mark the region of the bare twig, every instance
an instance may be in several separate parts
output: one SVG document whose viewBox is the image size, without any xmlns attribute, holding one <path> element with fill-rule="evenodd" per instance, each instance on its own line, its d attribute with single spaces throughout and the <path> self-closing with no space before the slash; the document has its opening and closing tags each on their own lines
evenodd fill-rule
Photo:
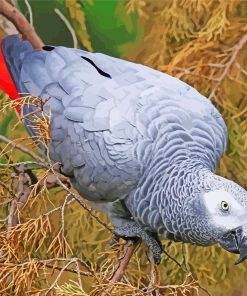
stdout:
<svg viewBox="0 0 247 296">
<path fill-rule="evenodd" d="M 54 258 L 50 259 L 38 260 L 37 261 L 42 264 L 45 265 L 55 262 L 64 262 L 68 261 L 72 263 L 78 262 L 79 263 L 87 269 L 89 273 L 93 274 L 93 272 L 88 264 L 81 259 L 79 258 L 73 257 L 75 258 Z"/>
<path fill-rule="evenodd" d="M 31 185 L 37 184 L 38 180 L 32 169 L 26 167 L 26 162 L 16 164 L 11 161 L 7 166 L 14 168 L 15 173 L 18 178 L 17 191 L 18 191 L 16 195 L 14 194 L 13 198 L 9 212 L 8 219 L 8 228 L 16 226 L 19 222 L 19 213 L 26 203 L 30 194 L 32 190 Z M 4 136 L 0 134 L 0 140 L 8 145 L 5 148 L 9 145 L 16 148 L 35 159 L 39 164 L 45 167 L 44 160 L 38 156 L 32 151 L 21 145 L 15 143 Z M 0 164 L 0 166 L 6 166 L 6 164 Z M 6 189 L 6 185 L 5 187 L 2 183 L 1 185 Z"/>
<path fill-rule="evenodd" d="M 81 277 L 81 273 L 79 265 L 77 261 L 75 263 L 76 266 L 76 270 L 75 270 L 77 274 L 78 283 L 81 289 L 83 289 Z"/>
<path fill-rule="evenodd" d="M 35 49 L 40 49 L 45 45 L 37 34 L 33 26 L 29 24 L 25 17 L 24 16 L 21 12 L 6 1 L 4 0 L 0 0 L 0 13 L 3 15 L 15 25 L 19 32 L 23 35 L 24 39 L 28 40 L 32 45 Z"/>
<path fill-rule="evenodd" d="M 49 295 L 50 291 L 55 287 L 58 281 L 63 273 L 69 266 L 70 265 L 76 261 L 72 260 L 70 261 L 63 267 L 61 269 L 59 273 L 56 278 L 52 284 L 46 292 L 45 295 Z"/>
<path fill-rule="evenodd" d="M 182 249 L 183 263 L 185 267 L 187 273 L 191 273 L 190 266 L 189 268 L 188 262 L 188 258 L 187 245 L 184 243 L 182 243 Z"/>
<path fill-rule="evenodd" d="M 17 225 L 19 222 L 19 212 L 24 206 L 31 192 L 30 181 L 25 171 L 25 166 L 21 166 L 17 169 L 18 171 L 18 191 L 17 195 L 13 200 L 10 209 L 8 221 L 8 227 L 12 227 Z M 31 171 L 29 173 L 32 175 L 31 178 L 36 178 Z"/>
<path fill-rule="evenodd" d="M 53 265 L 47 264 L 44 265 L 47 267 L 53 269 L 60 270 L 61 272 L 62 268 L 64 271 L 68 271 L 73 273 L 78 274 L 78 271 L 76 267 L 76 269 L 70 268 L 66 268 L 64 269 L 61 267 Z M 80 271 L 79 269 L 79 274 L 82 276 L 92 276 L 92 273 L 90 272 Z M 74 262 L 77 263 L 77 262 L 78 261 Z"/>
<path fill-rule="evenodd" d="M 209 99 L 213 99 L 211 98 L 214 97 L 216 91 L 223 81 L 226 76 L 228 75 L 232 65 L 234 64 L 237 56 L 239 52 L 243 47 L 247 41 L 247 34 L 243 35 L 239 42 L 231 49 L 231 53 L 229 61 L 225 64 L 225 66 L 224 70 L 218 79 L 209 97 Z"/>
<path fill-rule="evenodd" d="M 4 164 L 0 163 L 0 167 L 16 167 L 22 165 L 26 165 L 24 166 L 31 165 L 35 165 L 39 167 L 35 167 L 35 169 L 42 168 L 47 168 L 47 164 L 46 164 L 43 162 L 27 161 L 23 162 L 19 162 L 13 163 Z"/>
<path fill-rule="evenodd" d="M 167 255 L 167 257 L 176 263 L 179 267 L 183 269 L 182 264 L 180 263 L 173 257 L 165 250 L 162 251 Z"/>
<path fill-rule="evenodd" d="M 65 204 L 65 206 L 71 204 L 72 202 L 76 202 L 74 201 L 76 200 L 73 199 L 69 200 L 64 204 L 61 206 L 54 208 L 48 212 L 43 215 L 48 216 L 57 211 L 62 210 L 62 208 Z"/>
<path fill-rule="evenodd" d="M 2 135 L 0 135 L 0 141 L 1 141 L 9 145 L 10 145 L 15 148 L 30 156 L 34 159 L 39 163 L 43 163 L 45 167 L 45 160 L 40 157 L 32 151 L 25 147 L 20 144 L 15 143 L 16 140 L 11 140 L 6 137 Z"/>
<path fill-rule="evenodd" d="M 67 19 L 61 12 L 59 9 L 55 8 L 54 11 L 60 18 L 65 24 L 71 34 L 73 41 L 73 46 L 74 48 L 78 48 L 78 43 L 77 38 L 75 32 L 73 28 Z"/>
<path fill-rule="evenodd" d="M 197 281 L 197 284 L 201 290 L 203 290 L 208 296 L 212 296 L 212 294 L 204 287 Z"/>
<path fill-rule="evenodd" d="M 147 293 L 151 293 L 148 295 L 154 295 L 152 294 L 155 290 L 155 296 L 161 296 L 157 288 L 158 284 L 158 275 L 157 268 L 154 262 L 154 259 L 152 254 L 151 253 L 148 257 L 148 258 L 150 262 L 150 268 L 151 266 L 150 275 L 150 282 L 147 288 Z"/>
<path fill-rule="evenodd" d="M 24 0 L 28 10 L 29 14 L 29 22 L 32 27 L 33 25 L 33 15 L 31 6 L 28 1 L 29 0 Z"/>
<path fill-rule="evenodd" d="M 247 76 L 247 71 L 242 68 L 238 62 L 235 63 L 236 66 L 241 72 L 242 73 Z"/>
</svg>

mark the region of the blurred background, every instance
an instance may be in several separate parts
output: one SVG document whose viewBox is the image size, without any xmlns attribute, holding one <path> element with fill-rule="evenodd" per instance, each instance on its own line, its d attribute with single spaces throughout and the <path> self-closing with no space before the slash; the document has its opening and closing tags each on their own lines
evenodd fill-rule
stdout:
<svg viewBox="0 0 247 296">
<path fill-rule="evenodd" d="M 247 11 L 247 1 L 239 0 L 130 0 L 123 1 L 111 0 L 37 0 L 21 1 L 13 0 L 9 2 L 18 8 L 35 28 L 38 34 L 46 45 L 61 45 L 69 47 L 76 47 L 95 52 L 100 52 L 144 64 L 179 78 L 193 86 L 215 104 L 225 119 L 229 133 L 229 142 L 227 151 L 220 163 L 217 172 L 223 176 L 235 181 L 247 189 Z M 237 256 L 228 253 L 217 246 L 205 248 L 187 245 L 188 264 L 196 279 L 214 296 L 247 296 L 247 262 L 234 266 Z M 104 261 L 99 255 L 105 251 L 109 234 L 85 212 L 73 204 L 65 211 L 66 223 L 66 238 L 70 247 L 67 252 L 99 265 Z M 160 285 L 181 285 L 186 279 L 185 272 L 164 254 L 159 269 Z M 128 270 L 129 279 L 133 285 L 146 285 L 149 281 L 147 276 L 148 264 L 142 247 L 130 263 Z M 12 139 L 22 136 L 27 136 L 22 126 L 14 128 L 17 118 L 13 110 L 0 114 L 0 133 Z M 182 244 L 165 242 L 167 252 L 178 260 L 182 260 Z M 0 36 L 13 33 L 16 29 L 0 15 Z M 48 247 L 53 239 L 51 234 L 47 239 L 47 245 L 35 252 L 36 257 L 45 258 L 49 252 L 56 252 Z M 36 202 L 28 216 L 34 217 L 43 212 L 40 203 Z M 169 289 L 163 295 L 196 295 L 196 290 L 171 294 Z M 58 215 L 53 215 L 51 222 L 54 236 L 57 228 Z M 54 190 L 51 200 L 58 203 L 63 194 Z M 20 161 L 29 160 L 27 156 L 17 153 L 13 156 Z M 90 281 L 85 279 L 85 290 L 90 291 Z M 6 96 L 1 92 L 1 104 L 6 101 Z M 67 275 L 62 281 L 68 281 L 71 276 Z M 198 295 L 207 295 L 202 289 Z M 1 211 L 2 215 L 7 211 L 4 207 Z M 106 220 L 103 214 L 99 215 Z"/>
</svg>

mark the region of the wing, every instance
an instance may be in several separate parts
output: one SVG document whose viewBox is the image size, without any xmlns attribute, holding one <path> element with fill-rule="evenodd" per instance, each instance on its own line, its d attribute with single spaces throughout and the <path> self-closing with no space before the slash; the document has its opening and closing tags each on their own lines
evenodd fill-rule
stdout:
<svg viewBox="0 0 247 296">
<path fill-rule="evenodd" d="M 208 100 L 192 87 L 178 79 L 152 69 L 143 65 L 133 63 L 120 59 L 112 57 L 99 53 L 90 53 L 82 50 L 74 49 L 73 51 L 79 56 L 84 56 L 90 59 L 104 71 L 110 74 L 113 79 L 124 84 L 133 83 L 137 85 L 137 78 L 141 81 L 145 80 L 147 84 L 146 90 L 143 89 L 140 97 L 139 104 L 149 105 L 149 109 L 154 104 L 160 104 L 164 106 L 164 99 L 170 98 L 173 102 L 178 101 L 178 107 L 183 108 L 193 119 L 199 115 L 199 121 L 194 120 L 194 125 L 189 126 L 190 132 L 194 140 L 207 146 L 211 155 L 210 157 L 215 167 L 226 149 L 228 136 L 225 123 L 221 115 L 209 100 Z M 151 98 L 147 98 L 149 94 Z M 174 114 L 178 111 L 174 110 Z"/>
<path fill-rule="evenodd" d="M 104 198 L 108 200 L 114 200 L 125 197 L 139 180 L 140 171 L 138 162 L 134 156 L 135 145 L 140 134 L 135 124 L 135 119 L 136 102 L 138 98 L 137 92 L 131 83 L 129 90 L 106 75 L 104 75 L 91 63 L 75 54 L 71 50 L 58 47 L 50 52 L 34 51 L 25 56 L 20 72 L 20 79 L 27 91 L 40 97 L 44 100 L 48 100 L 45 106 L 45 112 L 52 111 L 51 132 L 52 142 L 50 146 L 50 155 L 53 160 L 62 162 L 65 173 L 74 177 L 75 185 L 84 196 L 96 200 Z M 24 107 L 23 114 L 29 114 L 30 108 Z"/>
</svg>

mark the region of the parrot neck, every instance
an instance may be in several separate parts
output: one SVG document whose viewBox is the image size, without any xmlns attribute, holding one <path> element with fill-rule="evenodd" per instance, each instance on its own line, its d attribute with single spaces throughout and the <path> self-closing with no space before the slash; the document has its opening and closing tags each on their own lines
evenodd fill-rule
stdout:
<svg viewBox="0 0 247 296">
<path fill-rule="evenodd" d="M 195 242 L 201 244 L 211 244 L 209 240 L 198 242 L 196 236 L 194 241 L 192 241 L 189 234 L 183 229 L 192 229 L 189 225 L 190 221 L 184 221 L 184 213 L 182 214 L 183 209 L 186 199 L 194 199 L 194 193 L 203 185 L 203 180 L 209 175 L 213 174 L 206 163 L 201 159 L 194 157 L 189 157 L 172 162 L 167 166 L 167 162 L 159 161 L 154 161 L 153 166 L 143 177 L 135 193 L 127 199 L 127 206 L 140 223 L 152 231 L 158 232 L 160 237 L 166 239 L 172 239 L 178 241 L 186 241 Z M 147 210 L 137 210 L 142 208 L 145 203 L 147 206 Z"/>
<path fill-rule="evenodd" d="M 174 166 L 167 178 L 164 178 L 162 188 L 163 198 L 161 201 L 162 205 L 160 208 L 160 214 L 162 219 L 164 230 L 173 235 L 176 240 L 186 242 L 195 243 L 198 245 L 210 245 L 214 243 L 212 239 L 212 232 L 210 236 L 210 226 L 206 224 L 207 220 L 201 218 L 205 216 L 203 210 L 203 204 L 201 204 L 201 192 L 203 192 L 207 186 L 207 180 L 214 175 L 207 165 L 200 160 L 195 158 L 193 159 L 188 159 L 179 163 L 178 165 Z M 171 200 L 174 202 L 173 206 L 176 210 L 172 210 L 171 205 Z"/>
</svg>

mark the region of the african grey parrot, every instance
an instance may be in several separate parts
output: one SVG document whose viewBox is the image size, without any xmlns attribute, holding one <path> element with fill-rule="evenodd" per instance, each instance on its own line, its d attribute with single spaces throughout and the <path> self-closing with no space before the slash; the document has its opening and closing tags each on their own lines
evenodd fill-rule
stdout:
<svg viewBox="0 0 247 296">
<path fill-rule="evenodd" d="M 51 140 L 49 148 L 50 158 L 55 162 L 61 162 L 63 173 L 70 176 L 72 183 L 81 195 L 91 201 L 97 210 L 106 211 L 119 237 L 142 237 L 152 250 L 155 260 L 159 261 L 161 250 L 160 238 L 206 246 L 219 242 L 228 251 L 240 254 L 239 263 L 247 258 L 247 192 L 235 183 L 213 173 L 226 147 L 227 141 L 227 129 L 220 114 L 208 99 L 184 82 L 148 67 L 98 53 L 92 53 L 72 48 L 46 46 L 41 50 L 34 50 L 29 42 L 20 40 L 17 36 L 8 36 L 2 40 L 0 64 L 6 79 L 0 78 L 0 87 L 14 97 L 17 93 L 29 93 L 40 97 L 45 103 L 45 112 L 51 112 Z M 24 106 L 20 109 L 23 116 L 35 111 L 34 107 Z M 35 132 L 30 125 L 25 124 L 31 136 L 35 136 Z"/>
</svg>

